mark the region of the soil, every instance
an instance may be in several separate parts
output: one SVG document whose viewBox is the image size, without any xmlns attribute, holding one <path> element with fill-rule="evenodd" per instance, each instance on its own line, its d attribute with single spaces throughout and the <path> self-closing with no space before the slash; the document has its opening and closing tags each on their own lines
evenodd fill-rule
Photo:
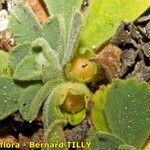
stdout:
<svg viewBox="0 0 150 150">
<path fill-rule="evenodd" d="M 1 19 L 1 20 L 5 26 L 6 27 L 2 30 L 1 28 L 0 33 L 0 48 L 1 50 L 10 51 L 15 45 L 15 41 L 12 35 L 7 28 L 8 15 L 9 14 L 8 10 L 11 9 L 11 5 L 10 0 L 1 0 L 0 3 L 0 11 L 4 10 L 3 11 L 7 10 L 6 14 L 8 14 L 4 16 L 2 14 Z M 15 5 L 15 3 L 12 4 Z"/>
<path fill-rule="evenodd" d="M 0 49 L 7 51 L 9 51 L 15 46 L 15 42 L 14 38 L 13 38 L 11 33 L 7 30 L 0 32 Z"/>
<path fill-rule="evenodd" d="M 107 77 L 109 82 L 112 82 L 114 78 L 118 77 L 120 70 L 120 62 L 122 51 L 121 49 L 116 46 L 112 45 L 113 44 L 109 44 L 104 47 L 103 47 L 102 51 L 98 53 L 94 59 L 91 60 L 95 62 L 95 63 L 100 64 L 100 65 L 105 72 L 106 76 Z"/>
<path fill-rule="evenodd" d="M 32 8 L 35 14 L 41 23 L 44 23 L 47 19 L 49 16 L 48 12 L 47 11 L 44 6 L 43 0 L 27 0 L 28 3 Z"/>
<path fill-rule="evenodd" d="M 96 61 L 95 62 L 99 64 L 104 69 L 106 74 L 106 78 L 111 82 L 111 80 L 116 77 L 111 76 L 115 73 L 116 74 L 118 78 L 125 79 L 132 77 L 137 79 L 140 81 L 144 81 L 150 83 L 150 7 L 145 13 L 136 20 L 133 22 L 128 23 L 122 22 L 118 28 L 118 29 L 115 35 L 101 47 L 100 48 L 97 52 L 97 56 L 92 60 L 96 59 Z M 118 49 L 119 47 L 121 51 L 121 53 L 116 54 L 116 57 L 112 57 L 111 52 L 115 55 L 114 50 L 114 48 L 109 48 L 113 45 L 117 47 L 115 49 L 116 53 Z M 150 148 L 150 137 L 145 144 L 142 150 L 149 150 Z M 118 71 L 113 68 L 116 68 L 119 67 L 120 72 L 116 72 Z M 117 64 L 119 56 L 120 58 L 119 62 L 120 64 L 119 66 L 118 62 Z M 105 58 L 106 54 L 108 55 L 107 59 Z"/>
<path fill-rule="evenodd" d="M 134 77 L 141 81 L 145 81 L 150 83 L 150 9 L 148 9 L 140 18 L 133 22 L 127 23 L 122 22 L 116 34 L 111 40 L 110 42 L 115 45 L 121 48 L 122 49 L 121 64 L 120 78 L 125 79 L 129 78 L 130 77 Z"/>
<path fill-rule="evenodd" d="M 133 22 L 128 23 L 122 22 L 118 28 L 118 29 L 115 35 L 104 45 L 100 48 L 100 53 L 99 51 L 97 55 L 93 60 L 97 63 L 105 70 L 106 74 L 106 76 L 110 83 L 114 78 L 118 77 L 122 79 L 126 79 L 130 77 L 132 77 L 136 78 L 140 81 L 145 81 L 149 83 L 150 83 L 150 9 L 148 9 L 141 17 Z M 117 54 L 118 49 L 118 48 L 122 51 L 118 53 Z"/>
</svg>

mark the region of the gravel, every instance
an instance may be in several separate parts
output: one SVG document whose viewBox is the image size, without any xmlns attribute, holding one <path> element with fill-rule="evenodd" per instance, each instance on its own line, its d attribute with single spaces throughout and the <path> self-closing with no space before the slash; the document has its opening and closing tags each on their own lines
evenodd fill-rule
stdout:
<svg viewBox="0 0 150 150">
<path fill-rule="evenodd" d="M 17 0 L 2 0 L 0 3 L 0 32 L 5 31 L 8 27 L 8 22 L 9 24 L 8 17 L 9 13 L 17 3 Z"/>
</svg>

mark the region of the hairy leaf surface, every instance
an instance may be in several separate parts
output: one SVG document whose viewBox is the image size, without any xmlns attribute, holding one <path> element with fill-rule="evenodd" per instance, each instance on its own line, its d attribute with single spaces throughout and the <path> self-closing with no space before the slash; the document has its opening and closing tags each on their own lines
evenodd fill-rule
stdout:
<svg viewBox="0 0 150 150">
<path fill-rule="evenodd" d="M 10 57 L 9 53 L 5 52 L 1 50 L 0 51 L 0 76 L 3 75 L 7 76 L 11 76 L 12 75 L 12 71 L 11 66 L 9 62 L 9 59 Z"/>
<path fill-rule="evenodd" d="M 66 35 L 65 30 L 64 17 L 63 19 L 62 15 L 57 15 L 59 16 L 55 17 L 51 20 L 49 19 L 43 26 L 43 36 L 45 39 L 50 45 L 53 50 L 56 51 L 59 56 L 60 62 L 61 63 L 62 63 L 63 55 L 65 49 L 66 43 Z"/>
<path fill-rule="evenodd" d="M 67 82 L 67 83 L 60 84 L 60 85 L 55 88 L 55 89 L 50 95 L 46 101 L 44 108 L 44 122 L 46 127 L 47 127 L 53 123 L 56 119 L 66 119 L 70 124 L 75 125 L 79 124 L 82 120 L 83 121 L 86 116 L 86 112 L 85 112 L 87 105 L 88 102 L 90 98 L 91 94 L 87 87 L 84 84 Z"/>
<path fill-rule="evenodd" d="M 150 124 L 150 94 L 150 87 L 148 83 L 141 83 L 136 80 L 131 78 L 124 81 L 118 79 L 113 82 L 112 85 L 108 91 L 106 97 L 105 110 L 108 123 L 110 128 L 112 132 L 113 133 L 125 140 L 126 143 L 134 146 L 138 149 L 141 149 L 146 140 L 149 136 Z"/>
<path fill-rule="evenodd" d="M 7 77 L 0 77 L 0 120 L 1 120 L 7 117 L 18 110 L 19 108 L 18 104 L 18 100 L 21 95 L 23 91 L 23 88 L 16 82 L 12 79 Z"/>
<path fill-rule="evenodd" d="M 116 30 L 122 20 L 127 22 L 135 20 L 138 17 L 150 6 L 150 0 L 90 0 L 90 5 L 88 9 L 88 12 L 85 25 L 80 35 L 80 48 L 87 48 L 92 49 L 92 47 L 93 45 L 97 47 L 98 47 L 103 43 L 108 40 L 111 36 L 115 34 Z"/>
<path fill-rule="evenodd" d="M 56 51 L 61 54 L 63 50 L 64 52 L 65 39 L 66 41 L 65 32 L 65 26 L 63 17 L 60 15 L 55 17 L 51 20 L 52 19 L 48 19 L 47 22 L 42 25 L 39 22 L 37 18 L 34 14 L 32 10 L 28 5 L 27 3 L 21 2 L 20 2 L 16 8 L 11 12 L 9 23 L 10 30 L 12 31 L 18 44 L 26 42 L 31 42 L 37 39 L 38 38 L 44 38 L 51 46 L 54 51 Z"/>
<path fill-rule="evenodd" d="M 47 128 L 49 129 L 45 130 L 44 139 L 46 142 L 53 143 L 62 143 L 63 141 L 63 147 L 60 149 L 64 150 L 68 150 L 65 139 L 63 131 L 64 126 L 67 124 L 67 121 L 63 119 L 60 119 L 55 121 Z M 50 150 L 50 148 L 45 148 L 45 150 Z M 54 149 L 58 150 L 61 148 L 56 148 Z"/>
<path fill-rule="evenodd" d="M 20 97 L 19 101 L 20 109 L 20 113 L 21 113 L 23 118 L 28 121 L 30 121 L 30 122 L 34 120 L 38 113 L 44 101 L 48 97 L 55 87 L 61 83 L 62 83 L 62 81 L 58 81 L 54 80 L 56 81 L 50 81 L 46 83 L 42 86 L 42 84 L 41 83 L 37 83 L 30 86 L 25 90 L 23 95 Z"/>
<path fill-rule="evenodd" d="M 51 15 L 55 15 L 62 14 L 63 18 L 64 16 L 66 29 L 67 31 L 69 30 L 69 26 L 72 14 L 72 12 L 73 8 L 77 7 L 80 10 L 81 5 L 83 1 L 83 0 L 60 0 L 62 1 L 58 0 L 44 0 L 50 14 Z"/>
<path fill-rule="evenodd" d="M 26 42 L 30 42 L 34 40 L 38 37 L 41 37 L 42 29 L 40 24 L 38 20 L 34 14 L 31 8 L 26 4 L 22 2 L 19 2 L 18 6 L 12 11 L 10 16 L 9 23 L 10 21 L 9 26 L 12 33 L 13 31 L 13 33 L 18 44 L 21 43 Z"/>
<path fill-rule="evenodd" d="M 17 67 L 15 71 L 13 76 L 14 78 L 15 79 L 24 81 L 37 80 L 41 80 L 42 78 L 42 70 L 40 70 L 40 69 L 37 65 L 35 59 L 36 61 L 36 55 L 29 55 L 25 57 Z"/>
<path fill-rule="evenodd" d="M 40 89 L 42 85 L 41 83 L 35 83 L 33 84 L 27 88 L 21 96 L 18 101 L 19 101 L 19 109 L 20 113 L 25 120 L 29 121 L 29 117 L 30 113 L 29 112 L 31 108 L 34 109 L 31 107 L 35 107 L 32 105 L 31 104 L 32 102 L 37 93 Z"/>
<path fill-rule="evenodd" d="M 64 52 L 64 57 L 63 64 L 65 64 L 69 62 L 76 52 L 78 44 L 79 32 L 80 32 L 83 21 L 83 17 L 79 12 L 78 13 L 76 9 L 74 9 L 72 15 L 72 17 L 70 23 L 69 29 L 69 33 L 67 41 L 67 46 Z"/>
<path fill-rule="evenodd" d="M 106 132 L 110 132 L 110 129 L 109 129 L 105 114 L 105 110 L 104 105 L 105 103 L 107 90 L 110 88 L 110 85 L 106 87 L 102 87 L 104 88 L 99 90 L 93 95 L 92 101 L 93 99 L 94 104 L 93 105 L 92 111 L 91 113 L 92 121 L 96 129 L 96 130 Z"/>
<path fill-rule="evenodd" d="M 87 148 L 85 149 L 90 150 L 100 150 L 98 149 L 103 150 L 118 150 L 119 145 L 124 144 L 126 143 L 121 139 L 116 136 L 111 134 L 98 132 L 91 130 L 91 132 L 89 133 L 87 141 L 92 143 L 91 144 L 91 145 L 89 149 Z"/>
<path fill-rule="evenodd" d="M 13 49 L 10 53 L 10 59 L 11 67 L 15 70 L 18 65 L 21 61 L 29 52 L 30 48 L 30 44 L 28 43 L 23 43 L 25 44 L 20 44 L 18 45 L 14 48 Z"/>
</svg>

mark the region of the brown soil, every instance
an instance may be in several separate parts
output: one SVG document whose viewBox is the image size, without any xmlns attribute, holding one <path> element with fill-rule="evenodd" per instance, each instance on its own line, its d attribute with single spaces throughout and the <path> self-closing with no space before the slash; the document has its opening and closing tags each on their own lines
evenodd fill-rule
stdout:
<svg viewBox="0 0 150 150">
<path fill-rule="evenodd" d="M 28 3 L 32 8 L 35 14 L 38 18 L 41 23 L 45 22 L 49 16 L 47 11 L 46 10 L 44 6 L 43 0 L 27 0 Z"/>
<path fill-rule="evenodd" d="M 0 49 L 7 51 L 10 51 L 15 45 L 15 41 L 10 32 L 6 30 L 7 31 L 0 32 Z"/>
</svg>

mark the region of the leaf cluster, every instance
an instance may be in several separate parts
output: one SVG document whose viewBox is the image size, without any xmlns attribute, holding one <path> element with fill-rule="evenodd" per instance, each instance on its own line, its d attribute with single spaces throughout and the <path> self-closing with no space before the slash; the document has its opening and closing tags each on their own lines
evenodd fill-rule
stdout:
<svg viewBox="0 0 150 150">
<path fill-rule="evenodd" d="M 125 81 L 117 79 L 113 81 L 113 83 L 104 89 L 102 90 L 97 91 L 93 98 L 94 104 L 94 106 L 92 112 L 92 119 L 95 129 L 99 132 L 111 133 L 111 134 L 115 135 L 119 138 L 124 140 L 126 144 L 132 145 L 134 147 L 138 149 L 141 149 L 148 138 L 149 136 L 150 119 L 149 115 L 150 111 L 150 86 L 149 84 L 144 82 L 141 83 L 135 79 L 131 78 L 130 78 Z M 122 145 L 120 149 L 124 149 Z"/>
</svg>

